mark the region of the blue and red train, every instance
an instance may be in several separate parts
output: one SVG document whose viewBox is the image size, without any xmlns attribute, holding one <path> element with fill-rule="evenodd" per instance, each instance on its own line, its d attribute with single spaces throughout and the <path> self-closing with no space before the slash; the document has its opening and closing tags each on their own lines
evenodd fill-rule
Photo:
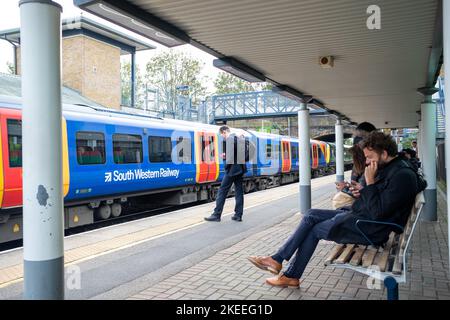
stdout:
<svg viewBox="0 0 450 320">
<path fill-rule="evenodd" d="M 204 200 L 214 200 L 224 171 L 223 160 L 219 156 L 223 148 L 217 126 L 155 117 L 127 114 L 109 109 L 63 104 L 63 172 L 65 229 L 93 223 L 96 220 L 120 216 L 129 202 L 138 197 L 149 197 L 160 204 L 177 205 Z M 22 160 L 21 101 L 14 98 L 1 98 L 0 106 L 0 242 L 22 238 L 21 208 L 22 204 Z M 257 148 L 255 160 L 247 164 L 248 170 L 245 176 L 244 189 L 248 192 L 298 181 L 298 139 L 272 134 L 233 129 L 237 133 L 252 141 Z M 313 176 L 334 172 L 334 144 L 311 140 L 311 163 Z"/>
</svg>

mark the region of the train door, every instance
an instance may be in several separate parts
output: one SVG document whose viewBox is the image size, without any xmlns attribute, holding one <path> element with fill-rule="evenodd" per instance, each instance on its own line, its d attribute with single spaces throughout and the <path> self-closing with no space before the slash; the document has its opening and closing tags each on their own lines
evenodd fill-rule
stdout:
<svg viewBox="0 0 450 320">
<path fill-rule="evenodd" d="M 203 183 L 215 181 L 217 180 L 219 174 L 218 151 L 218 142 L 217 135 L 213 133 L 203 132 L 196 132 L 196 158 L 197 166 L 196 183 Z"/>
<path fill-rule="evenodd" d="M 282 171 L 283 173 L 288 172 L 290 172 L 291 168 L 291 152 L 290 145 L 289 141 L 282 141 L 281 143 L 282 163 Z"/>
<path fill-rule="evenodd" d="M 1 174 L 3 182 L 3 199 L 1 206 L 4 207 L 14 207 L 22 205 L 22 123 L 19 111 L 15 110 L 7 110 L 1 114 L 0 119 L 1 148 L 3 172 Z"/>
</svg>

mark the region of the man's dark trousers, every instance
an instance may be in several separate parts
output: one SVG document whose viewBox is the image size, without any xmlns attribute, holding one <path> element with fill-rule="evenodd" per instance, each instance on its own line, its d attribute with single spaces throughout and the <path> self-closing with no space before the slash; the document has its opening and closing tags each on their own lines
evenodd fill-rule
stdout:
<svg viewBox="0 0 450 320">
<path fill-rule="evenodd" d="M 216 207 L 214 210 L 213 216 L 220 217 L 222 213 L 225 201 L 228 193 L 233 183 L 234 183 L 235 187 L 235 214 L 234 212 L 235 217 L 242 217 L 243 211 L 244 200 L 243 181 L 243 174 L 236 175 L 232 176 L 227 174 L 225 174 L 222 181 L 217 197 L 216 202 Z"/>
<path fill-rule="evenodd" d="M 347 210 L 331 210 L 311 209 L 307 211 L 299 225 L 294 232 L 278 251 L 277 255 L 285 260 L 290 260 L 294 253 L 296 253 L 289 266 L 284 274 L 288 277 L 293 278 L 300 278 L 315 250 L 320 239 L 327 239 L 328 234 L 336 219 L 342 215 L 347 213 Z"/>
</svg>

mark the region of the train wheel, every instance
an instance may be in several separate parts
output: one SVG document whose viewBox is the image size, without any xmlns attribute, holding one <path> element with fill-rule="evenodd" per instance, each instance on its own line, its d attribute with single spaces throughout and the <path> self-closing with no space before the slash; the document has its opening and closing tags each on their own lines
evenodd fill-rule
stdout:
<svg viewBox="0 0 450 320">
<path fill-rule="evenodd" d="M 266 181 L 264 180 L 260 180 L 258 183 L 258 190 L 265 190 L 266 188 Z"/>
<path fill-rule="evenodd" d="M 101 220 L 105 220 L 109 218 L 110 218 L 111 214 L 111 207 L 108 205 L 103 205 L 98 208 L 97 207 L 96 213 L 96 217 Z"/>
<path fill-rule="evenodd" d="M 114 217 L 119 217 L 121 215 L 122 211 L 122 205 L 118 203 L 115 203 L 111 205 L 111 215 Z"/>
<path fill-rule="evenodd" d="M 250 192 L 252 188 L 252 184 L 251 181 L 246 181 L 244 185 L 244 193 L 248 193 Z"/>
<path fill-rule="evenodd" d="M 216 188 L 212 187 L 209 191 L 209 200 L 211 201 L 215 201 L 217 197 L 217 192 Z"/>
</svg>

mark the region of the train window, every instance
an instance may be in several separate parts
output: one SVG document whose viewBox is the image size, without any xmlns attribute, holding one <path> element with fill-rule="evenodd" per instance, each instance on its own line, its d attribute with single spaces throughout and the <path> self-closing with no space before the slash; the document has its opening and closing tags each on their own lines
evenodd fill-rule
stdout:
<svg viewBox="0 0 450 320">
<path fill-rule="evenodd" d="M 83 165 L 103 164 L 106 162 L 105 151 L 105 143 L 104 134 L 99 132 L 77 132 L 76 135 L 77 158 L 78 164 Z"/>
<path fill-rule="evenodd" d="M 291 145 L 291 151 L 292 159 L 298 159 L 298 147 L 296 145 L 292 144 Z"/>
<path fill-rule="evenodd" d="M 284 150 L 283 157 L 284 159 L 288 159 L 289 157 L 289 144 L 287 141 L 286 143 L 282 143 L 284 144 L 283 148 Z"/>
<path fill-rule="evenodd" d="M 209 138 L 209 143 L 210 159 L 208 159 L 212 162 L 216 161 L 215 160 L 215 151 L 214 138 L 215 137 L 211 136 Z"/>
<path fill-rule="evenodd" d="M 202 149 L 201 156 L 202 162 L 209 163 L 214 163 L 215 161 L 215 156 L 214 137 L 212 136 L 207 136 L 203 135 L 199 138 L 201 138 L 201 143 Z M 208 148 L 208 152 L 206 152 L 206 148 Z"/>
<path fill-rule="evenodd" d="M 118 164 L 137 163 L 141 163 L 143 158 L 142 153 L 142 138 L 140 135 L 122 134 L 113 134 L 113 144 L 114 162 Z"/>
<path fill-rule="evenodd" d="M 203 134 L 201 137 L 201 146 L 202 144 L 201 151 L 202 149 L 201 156 L 201 161 L 204 162 L 206 161 L 205 153 L 206 147 L 207 143 L 206 145 L 205 137 Z"/>
<path fill-rule="evenodd" d="M 171 137 L 165 137 L 149 136 L 149 158 L 150 162 L 172 162 L 171 155 L 172 150 Z"/>
<path fill-rule="evenodd" d="M 9 163 L 10 167 L 22 167 L 22 130 L 21 132 L 22 125 L 20 120 L 8 119 L 7 122 L 8 141 L 9 153 Z"/>
<path fill-rule="evenodd" d="M 266 158 L 271 158 L 272 154 L 272 146 L 269 141 L 268 141 L 266 145 Z"/>
<path fill-rule="evenodd" d="M 188 138 L 180 136 L 177 140 L 176 145 L 177 159 L 179 163 L 191 163 L 191 157 L 192 153 L 191 140 Z"/>
</svg>

